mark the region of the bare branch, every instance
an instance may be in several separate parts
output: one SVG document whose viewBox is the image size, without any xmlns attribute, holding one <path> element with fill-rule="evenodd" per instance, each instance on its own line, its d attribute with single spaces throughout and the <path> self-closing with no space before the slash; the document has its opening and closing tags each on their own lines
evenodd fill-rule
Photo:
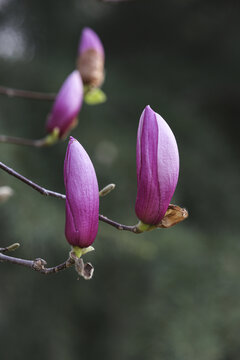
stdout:
<svg viewBox="0 0 240 360">
<path fill-rule="evenodd" d="M 50 196 L 61 199 L 65 200 L 66 199 L 66 195 L 48 190 L 42 187 L 23 176 L 18 173 L 1 162 L 0 163 L 0 168 L 7 172 L 9 174 L 15 177 L 21 181 L 28 185 L 41 194 L 46 196 Z M 140 233 L 136 225 L 132 226 L 130 226 L 124 225 L 107 218 L 106 216 L 99 214 L 99 220 L 108 224 L 114 227 L 119 230 L 123 230 L 132 232 L 136 234 Z"/>
<path fill-rule="evenodd" d="M 42 147 L 49 146 L 53 145 L 59 141 L 59 132 L 60 132 L 59 128 L 55 128 L 52 132 L 45 136 L 44 138 L 35 140 L 21 138 L 3 135 L 0 135 L 0 143 L 6 143 L 13 144 L 30 146 L 37 147 Z"/>
<path fill-rule="evenodd" d="M 48 190 L 42 187 L 23 176 L 12 169 L 1 162 L 0 163 L 0 168 L 2 169 L 11 175 L 17 178 L 34 189 L 35 190 L 42 194 L 42 195 L 55 197 L 58 198 L 65 199 L 66 197 L 65 195 L 55 192 Z"/>
<path fill-rule="evenodd" d="M 4 248 L 0 248 L 0 262 L 5 262 L 26 267 L 46 275 L 54 274 L 66 269 L 74 265 L 75 263 L 75 268 L 76 272 L 86 280 L 90 280 L 93 275 L 94 269 L 91 263 L 84 263 L 82 258 L 78 258 L 73 250 L 69 254 L 69 258 L 64 262 L 54 267 L 47 268 L 46 265 L 47 265 L 46 261 L 40 258 L 36 258 L 35 260 L 28 260 L 14 257 L 3 254 L 3 252 L 16 250 L 21 244 L 16 243 Z"/>
<path fill-rule="evenodd" d="M 8 87 L 0 86 L 0 94 L 3 95 L 10 97 L 19 97 L 28 99 L 45 100 L 54 100 L 56 96 L 56 94 L 52 93 L 44 93 L 40 92 L 30 91 L 23 90 L 10 88 Z"/>
<path fill-rule="evenodd" d="M 103 215 L 99 214 L 99 220 L 108 224 L 114 227 L 119 230 L 123 230 L 132 232 L 136 234 L 140 233 L 140 231 L 138 230 L 136 225 L 132 226 L 129 226 L 121 224 L 110 219 Z"/>
<path fill-rule="evenodd" d="M 5 143 L 12 144 L 29 146 L 38 147 L 48 146 L 48 144 L 46 142 L 46 138 L 34 140 L 15 137 L 3 135 L 0 135 L 0 143 Z"/>
<path fill-rule="evenodd" d="M 38 258 L 34 260 L 28 260 L 14 257 L 6 255 L 0 252 L 0 262 L 6 262 L 26 267 L 39 272 L 46 275 L 53 274 L 66 269 L 74 265 L 75 261 L 70 257 L 63 263 L 54 267 L 48 268 L 45 267 L 47 263 L 46 262 L 45 260 Z"/>
</svg>

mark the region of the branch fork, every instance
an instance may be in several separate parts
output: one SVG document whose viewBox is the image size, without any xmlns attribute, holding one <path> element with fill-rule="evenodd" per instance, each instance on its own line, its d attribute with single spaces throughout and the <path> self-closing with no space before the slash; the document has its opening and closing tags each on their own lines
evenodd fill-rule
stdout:
<svg viewBox="0 0 240 360">
<path fill-rule="evenodd" d="M 45 275 L 55 274 L 61 271 L 73 266 L 75 263 L 75 269 L 80 277 L 81 275 L 86 281 L 92 278 L 94 270 L 93 266 L 89 263 L 84 263 L 82 258 L 78 258 L 73 251 L 70 252 L 69 257 L 66 261 L 61 264 L 55 266 L 50 268 L 46 267 L 47 263 L 43 258 L 37 258 L 33 260 L 28 260 L 10 256 L 4 254 L 8 251 L 13 251 L 17 249 L 20 245 L 19 243 L 15 243 L 5 248 L 0 248 L 0 262 L 6 262 L 26 267 Z"/>
<path fill-rule="evenodd" d="M 7 262 L 27 267 L 46 275 L 57 273 L 70 267 L 75 265 L 75 269 L 79 276 L 83 277 L 86 280 L 92 279 L 94 269 L 91 263 L 84 263 L 80 256 L 87 252 L 85 251 L 78 255 L 73 249 L 69 254 L 68 260 L 54 267 L 46 268 L 47 263 L 44 259 L 38 258 L 34 260 L 27 260 L 6 255 L 5 252 L 16 250 L 20 245 L 18 242 L 4 248 L 0 248 L 0 262 Z M 140 222 L 138 224 L 131 226 L 124 225 L 107 218 L 106 216 L 99 214 L 99 220 L 112 226 L 119 230 L 129 231 L 136 234 L 140 234 L 144 231 L 149 231 L 155 228 L 167 228 L 174 225 L 188 217 L 188 213 L 186 209 L 183 209 L 175 205 L 170 204 L 166 213 L 160 224 L 153 226 L 147 225 Z M 18 173 L 1 162 L 0 163 L 0 168 L 21 181 L 28 185 L 41 194 L 46 196 L 50 196 L 64 200 L 66 199 L 66 195 L 48 190 L 35 183 Z M 115 188 L 115 184 L 109 184 L 99 192 L 99 196 L 101 197 L 105 196 Z"/>
</svg>

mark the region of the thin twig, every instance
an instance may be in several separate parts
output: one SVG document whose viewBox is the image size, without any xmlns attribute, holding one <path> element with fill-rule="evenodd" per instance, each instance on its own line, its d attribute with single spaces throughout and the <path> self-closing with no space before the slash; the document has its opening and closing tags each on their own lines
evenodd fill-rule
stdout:
<svg viewBox="0 0 240 360">
<path fill-rule="evenodd" d="M 40 92 L 30 91 L 23 90 L 10 88 L 8 87 L 0 86 L 0 93 L 1 95 L 5 95 L 9 97 L 19 97 L 28 99 L 45 100 L 54 100 L 56 96 L 56 94 L 52 93 L 44 93 Z"/>
<path fill-rule="evenodd" d="M 129 226 L 118 223 L 110 219 L 103 215 L 99 214 L 99 220 L 108 224 L 114 227 L 119 230 L 123 230 L 132 232 L 136 234 L 140 232 L 138 230 L 135 224 L 134 226 Z"/>
<path fill-rule="evenodd" d="M 50 196 L 61 199 L 65 200 L 66 199 L 66 195 L 48 190 L 42 187 L 23 176 L 18 173 L 1 162 L 0 163 L 0 168 L 7 172 L 9 174 L 15 177 L 31 187 L 35 190 L 39 192 L 41 194 L 46 196 Z M 114 227 L 119 230 L 123 230 L 132 232 L 136 234 L 140 233 L 139 232 L 136 226 L 137 225 L 131 226 L 124 225 L 112 220 L 107 218 L 106 216 L 99 214 L 99 220 L 108 224 Z"/>
<path fill-rule="evenodd" d="M 45 260 L 38 258 L 34 260 L 28 260 L 14 257 L 3 254 L 0 251 L 0 262 L 6 262 L 30 268 L 43 274 L 50 275 L 48 274 L 53 274 L 68 268 L 74 265 L 75 261 L 70 257 L 63 263 L 58 265 L 54 267 L 48 268 L 45 267 L 47 263 L 46 262 Z"/>
<path fill-rule="evenodd" d="M 11 175 L 17 178 L 34 189 L 35 190 L 42 194 L 42 195 L 55 197 L 58 198 L 65 199 L 66 197 L 65 195 L 55 192 L 48 190 L 42 187 L 23 176 L 12 169 L 1 162 L 0 163 L 0 168 L 2 169 Z"/>
<path fill-rule="evenodd" d="M 60 132 L 59 128 L 55 128 L 52 132 L 45 136 L 44 138 L 35 140 L 21 138 L 3 135 L 0 135 L 0 143 L 5 143 L 30 146 L 36 147 L 40 147 L 49 146 L 53 145 L 59 141 L 59 132 Z"/>
<path fill-rule="evenodd" d="M 20 244 L 19 243 L 15 243 L 11 245 L 3 248 L 0 248 L 0 252 L 2 253 L 12 251 L 14 251 L 20 247 Z"/>
<path fill-rule="evenodd" d="M 37 147 L 41 147 L 49 145 L 46 142 L 46 138 L 34 140 L 21 138 L 9 136 L 4 135 L 0 135 L 0 143 L 6 143 L 19 145 L 23 145 Z"/>
</svg>

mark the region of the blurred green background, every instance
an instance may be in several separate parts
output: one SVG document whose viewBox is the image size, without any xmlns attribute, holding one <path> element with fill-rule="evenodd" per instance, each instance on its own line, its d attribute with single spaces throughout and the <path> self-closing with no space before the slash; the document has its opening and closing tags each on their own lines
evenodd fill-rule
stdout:
<svg viewBox="0 0 240 360">
<path fill-rule="evenodd" d="M 14 265 L 0 264 L 1 293 L 0 298 L 0 359 L 93 360 L 240 360 L 240 308 L 239 169 L 240 61 L 240 3 L 236 0 L 138 0 L 120 3 L 102 3 L 96 0 L 40 1 L 0 0 L 0 85 L 38 91 L 56 92 L 66 77 L 75 67 L 77 47 L 81 31 L 84 26 L 91 26 L 102 39 L 106 52 L 106 79 L 103 89 L 108 94 L 108 101 L 103 105 L 92 107 L 84 105 L 79 117 L 79 125 L 72 133 L 83 145 L 91 157 L 97 172 L 100 188 L 112 182 L 117 184 L 116 190 L 101 201 L 101 213 L 126 224 L 136 224 L 134 209 L 136 193 L 135 151 L 137 126 L 142 109 L 148 104 L 169 123 L 178 141 L 181 163 L 180 179 L 172 202 L 189 209 L 189 219 L 173 228 L 138 235 L 118 231 L 101 222 L 95 246 L 96 251 L 84 257 L 95 266 L 94 278 L 90 281 L 78 280 L 74 268 L 48 277 Z M 14 178 L 0 171 L 0 185 L 10 185 L 16 193 L 7 203 L 1 204 L 0 229 L 1 247 L 17 241 L 23 245 L 14 255 L 30 259 L 42 257 L 52 266 L 65 260 L 69 250 L 64 234 L 65 209 L 63 200 L 45 198 Z M 0 144 L 2 161 L 46 188 L 64 193 L 63 164 L 67 141 L 50 148 L 40 149 Z M 0 133 L 38 139 L 45 135 L 45 120 L 52 102 L 10 98 L 0 96 Z"/>
</svg>

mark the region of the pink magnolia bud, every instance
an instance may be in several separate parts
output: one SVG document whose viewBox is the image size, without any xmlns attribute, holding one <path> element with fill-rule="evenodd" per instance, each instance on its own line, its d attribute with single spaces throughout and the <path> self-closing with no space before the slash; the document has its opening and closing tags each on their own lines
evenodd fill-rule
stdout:
<svg viewBox="0 0 240 360">
<path fill-rule="evenodd" d="M 49 115 L 46 127 L 48 132 L 51 133 L 55 128 L 59 128 L 59 137 L 64 137 L 77 123 L 77 117 L 82 105 L 83 97 L 83 86 L 80 74 L 76 69 L 70 74 L 64 82 L 58 94 L 54 103 L 50 114 Z"/>
<path fill-rule="evenodd" d="M 146 224 L 157 225 L 163 219 L 175 190 L 177 184 L 179 172 L 179 156 L 177 144 L 173 133 L 168 125 L 160 115 L 155 112 L 148 105 L 142 113 L 139 124 L 137 138 L 137 152 L 136 156 L 137 160 L 137 197 L 135 207 L 136 214 L 141 221 Z"/>
<path fill-rule="evenodd" d="M 87 153 L 78 141 L 72 137 L 70 137 L 64 164 L 64 180 L 66 192 L 66 217 L 65 234 L 68 241 L 72 246 L 77 246 L 81 248 L 85 248 L 91 245 L 94 241 L 97 235 L 99 219 L 99 189 L 96 174 L 92 163 Z"/>
<path fill-rule="evenodd" d="M 88 28 L 84 28 L 81 37 L 78 50 L 78 54 L 77 67 L 81 75 L 84 84 L 93 87 L 100 87 L 104 80 L 104 59 L 105 61 L 104 49 L 100 39 L 96 33 L 92 29 Z"/>
</svg>

